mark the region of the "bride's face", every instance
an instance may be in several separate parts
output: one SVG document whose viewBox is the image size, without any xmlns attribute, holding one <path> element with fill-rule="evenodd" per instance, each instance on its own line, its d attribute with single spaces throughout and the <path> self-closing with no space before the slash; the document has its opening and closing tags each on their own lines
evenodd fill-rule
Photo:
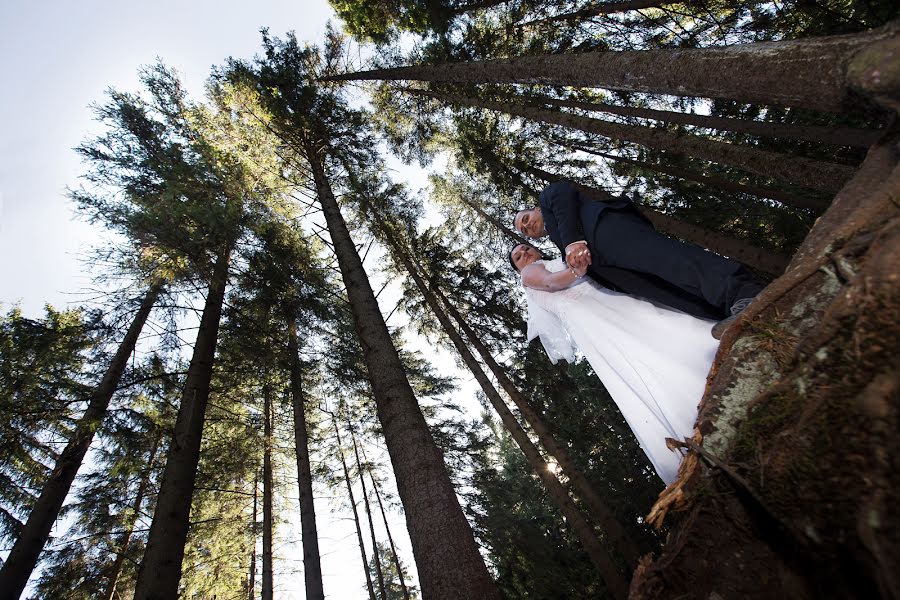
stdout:
<svg viewBox="0 0 900 600">
<path fill-rule="evenodd" d="M 540 253 L 533 247 L 525 244 L 520 244 L 514 248 L 511 254 L 512 260 L 519 272 L 527 266 L 540 259 L 541 257 Z"/>
</svg>

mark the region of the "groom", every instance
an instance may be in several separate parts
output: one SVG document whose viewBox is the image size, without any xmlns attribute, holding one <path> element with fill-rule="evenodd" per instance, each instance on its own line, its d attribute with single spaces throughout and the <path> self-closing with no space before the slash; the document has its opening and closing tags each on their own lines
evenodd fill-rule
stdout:
<svg viewBox="0 0 900 600">
<path fill-rule="evenodd" d="M 525 236 L 536 238 L 548 235 L 561 251 L 570 267 L 587 266 L 589 274 L 601 284 L 611 289 L 660 303 L 699 317 L 725 321 L 713 335 L 719 337 L 727 322 L 744 309 L 764 285 L 738 262 L 670 238 L 657 232 L 627 197 L 592 198 L 570 182 L 560 181 L 547 186 L 539 196 L 539 207 L 516 212 L 513 226 Z"/>
</svg>

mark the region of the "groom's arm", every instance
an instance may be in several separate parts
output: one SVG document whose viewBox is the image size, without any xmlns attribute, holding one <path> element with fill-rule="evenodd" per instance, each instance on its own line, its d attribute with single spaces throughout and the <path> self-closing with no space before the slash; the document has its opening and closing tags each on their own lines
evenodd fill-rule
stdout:
<svg viewBox="0 0 900 600">
<path fill-rule="evenodd" d="M 580 199 L 576 189 L 570 182 L 557 182 L 547 187 L 542 195 L 542 207 L 551 211 L 559 233 L 561 246 L 565 253 L 566 262 L 571 266 L 586 266 L 591 263 L 591 259 L 582 225 L 580 211 Z"/>
</svg>

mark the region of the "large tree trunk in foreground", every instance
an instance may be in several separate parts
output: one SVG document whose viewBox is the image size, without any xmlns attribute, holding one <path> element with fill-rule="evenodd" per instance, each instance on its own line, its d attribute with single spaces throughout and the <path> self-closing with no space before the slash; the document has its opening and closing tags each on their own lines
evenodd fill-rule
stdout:
<svg viewBox="0 0 900 600">
<path fill-rule="evenodd" d="M 98 428 L 101 424 L 143 327 L 162 289 L 162 283 L 155 283 L 146 293 L 139 308 L 103 377 L 93 393 L 85 411 L 76 424 L 74 432 L 60 455 L 7 559 L 0 570 L 0 600 L 17 600 L 21 595 L 44 547 L 68 493 Z"/>
<path fill-rule="evenodd" d="M 251 557 L 249 571 L 249 580 L 248 584 L 249 596 L 249 600 L 255 600 L 255 594 L 256 560 L 257 526 L 258 511 L 257 513 L 258 489 L 258 469 L 254 476 L 252 515 L 252 524 L 251 528 L 252 536 Z"/>
<path fill-rule="evenodd" d="M 899 23 L 895 22 L 872 32 L 786 41 L 767 42 L 698 49 L 668 49 L 614 52 L 607 51 L 522 57 L 472 62 L 413 66 L 353 73 L 327 78 L 331 80 L 412 80 L 465 83 L 521 83 L 603 88 L 620 91 L 669 94 L 681 96 L 732 99 L 740 102 L 800 107 L 829 112 L 840 112 L 859 105 L 859 100 L 848 84 L 853 59 L 896 34 Z"/>
<path fill-rule="evenodd" d="M 410 258 L 406 249 L 387 231 L 386 236 L 395 250 L 395 254 L 414 281 L 429 307 L 442 326 L 444 332 L 451 341 L 479 384 L 507 430 L 547 489 L 552 500 L 565 517 L 575 536 L 579 539 L 612 595 L 617 598 L 625 598 L 627 585 L 610 556 L 561 483 L 541 454 L 540 450 L 532 443 L 527 433 L 520 425 L 482 369 L 455 327 L 436 296 L 424 280 L 417 267 Z"/>
<path fill-rule="evenodd" d="M 410 93 L 431 97 L 448 103 L 496 111 L 527 119 L 561 126 L 603 136 L 613 140 L 625 141 L 664 151 L 687 155 L 713 162 L 730 165 L 757 175 L 774 178 L 791 184 L 825 192 L 836 192 L 855 171 L 852 167 L 795 156 L 791 156 L 763 150 L 745 145 L 732 144 L 685 133 L 674 133 L 665 129 L 628 125 L 580 116 L 572 113 L 543 109 L 506 101 L 495 101 L 428 91 L 408 89 Z"/>
<path fill-rule="evenodd" d="M 290 378 L 294 427 L 295 449 L 297 461 L 298 482 L 301 528 L 306 596 L 307 600 L 324 600 L 321 565 L 312 483 L 307 426 L 305 415 L 305 404 L 302 383 L 302 377 L 295 317 L 292 315 L 288 323 L 288 351 L 290 363 Z"/>
<path fill-rule="evenodd" d="M 166 600 L 177 597 L 196 475 L 219 328 L 229 270 L 231 250 L 230 244 L 217 258 L 208 288 L 206 300 L 173 434 L 171 440 L 144 557 L 141 563 L 136 585 L 135 600 Z"/>
<path fill-rule="evenodd" d="M 399 495 L 404 507 L 423 597 L 432 600 L 484 600 L 498 598 L 499 593 L 480 555 L 470 526 L 463 514 L 439 450 L 435 444 L 406 376 L 365 271 L 325 174 L 321 154 L 310 144 L 306 149 L 317 191 L 347 291 L 355 328 L 363 350 L 377 411 L 396 478 Z"/>
<path fill-rule="evenodd" d="M 651 109 L 640 107 L 616 105 L 599 102 L 589 102 L 559 99 L 543 96 L 529 96 L 530 101 L 561 107 L 577 108 L 584 110 L 693 126 L 724 131 L 731 131 L 761 137 L 788 138 L 803 140 L 818 144 L 865 147 L 871 146 L 881 135 L 881 131 L 842 127 L 830 127 L 759 121 L 746 119 Z"/>
<path fill-rule="evenodd" d="M 900 287 L 900 208 L 897 204 L 900 170 L 896 148 L 900 135 L 897 129 L 871 149 L 861 168 L 814 227 L 783 276 L 768 286 L 723 338 L 698 421 L 704 436 L 701 452 L 717 465 L 688 481 L 687 514 L 672 528 L 668 545 L 658 561 L 645 563 L 631 584 L 633 599 L 700 598 L 806 598 L 891 599 L 900 597 L 900 471 L 896 467 L 900 443 Z M 900 107 L 900 72 L 896 68 L 900 42 L 895 42 L 892 52 L 868 57 L 857 72 L 860 89 L 890 95 L 882 99 L 887 106 Z"/>
<path fill-rule="evenodd" d="M 273 488 L 272 447 L 274 442 L 272 434 L 272 418 L 271 391 L 267 385 L 263 389 L 264 410 L 263 465 L 263 535 L 262 558 L 262 585 L 261 596 L 262 600 L 273 600 L 274 587 L 273 582 L 273 536 L 274 532 L 273 509 Z"/>
</svg>

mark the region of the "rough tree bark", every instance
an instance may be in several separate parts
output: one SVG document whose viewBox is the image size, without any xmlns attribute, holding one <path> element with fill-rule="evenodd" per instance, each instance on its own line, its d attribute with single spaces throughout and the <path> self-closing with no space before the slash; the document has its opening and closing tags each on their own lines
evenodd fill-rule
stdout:
<svg viewBox="0 0 900 600">
<path fill-rule="evenodd" d="M 170 444 L 144 557 L 141 563 L 136 584 L 135 600 L 166 600 L 177 596 L 196 475 L 219 328 L 229 270 L 232 246 L 230 242 L 216 259 L 184 388 L 180 407 Z"/>
<path fill-rule="evenodd" d="M 258 491 L 258 470 L 256 470 L 254 476 L 252 515 L 251 531 L 252 535 L 251 557 L 250 561 L 248 589 L 249 595 L 249 600 L 255 600 L 256 555 L 257 529 L 257 519 L 258 515 L 257 511 Z"/>
<path fill-rule="evenodd" d="M 325 174 L 323 158 L 314 144 L 308 142 L 304 151 L 312 171 L 317 193 L 334 247 L 349 300 L 355 328 L 363 350 L 377 411 L 396 478 L 399 496 L 404 507 L 423 597 L 438 600 L 477 600 L 499 598 L 499 593 L 476 546 L 473 534 L 460 506 L 439 450 L 435 444 L 406 376 L 365 271 Z M 451 563 L 456 568 L 446 569 Z"/>
<path fill-rule="evenodd" d="M 859 106 L 859 97 L 848 85 L 852 60 L 895 35 L 900 24 L 895 22 L 879 29 L 863 33 L 785 41 L 767 42 L 698 49 L 670 49 L 612 52 L 602 51 L 573 54 L 530 56 L 473 62 L 413 66 L 352 73 L 331 77 L 327 80 L 413 80 L 464 83 L 522 83 L 604 88 L 617 91 L 657 93 L 685 96 L 730 99 L 748 103 L 794 106 L 829 112 L 839 112 Z"/>
<path fill-rule="evenodd" d="M 421 90 L 407 89 L 409 93 L 431 97 L 447 103 L 496 111 L 527 119 L 561 126 L 603 136 L 611 139 L 634 143 L 659 150 L 683 154 L 709 161 L 733 166 L 761 176 L 774 178 L 792 184 L 824 192 L 836 192 L 855 171 L 852 167 L 800 157 L 781 154 L 747 146 L 723 142 L 685 133 L 674 133 L 664 129 L 627 125 L 585 117 L 565 112 L 548 110 L 506 101 L 495 101 L 472 97 Z"/>
<path fill-rule="evenodd" d="M 307 426 L 305 415 L 305 406 L 296 322 L 296 318 L 293 314 L 288 320 L 288 350 L 290 365 L 290 379 L 294 428 L 294 437 L 297 462 L 298 484 L 306 597 L 310 600 L 324 600 L 324 593 L 312 483 Z"/>
<path fill-rule="evenodd" d="M 896 434 L 900 421 L 900 257 L 900 164 L 896 150 L 900 135 L 896 125 L 869 153 L 858 173 L 837 196 L 831 208 L 819 219 L 783 276 L 768 286 L 723 338 L 697 424 L 705 436 L 699 452 L 713 465 L 686 482 L 687 514 L 672 528 L 669 542 L 659 560 L 642 564 L 632 584 L 632 599 L 689 597 L 794 598 L 900 598 L 900 513 L 900 473 L 895 464 L 900 448 Z M 886 107 L 900 108 L 900 40 L 894 40 L 879 51 L 863 57 L 851 70 L 856 88 L 881 100 Z"/>
<path fill-rule="evenodd" d="M 0 572 L 0 600 L 17 600 L 22 593 L 44 547 L 69 491 L 97 430 L 100 426 L 145 323 L 163 288 L 163 282 L 151 285 L 104 375 L 92 394 L 87 407 L 77 423 L 71 437 L 56 462 L 52 471 L 30 513 L 24 526 Z"/>
</svg>

